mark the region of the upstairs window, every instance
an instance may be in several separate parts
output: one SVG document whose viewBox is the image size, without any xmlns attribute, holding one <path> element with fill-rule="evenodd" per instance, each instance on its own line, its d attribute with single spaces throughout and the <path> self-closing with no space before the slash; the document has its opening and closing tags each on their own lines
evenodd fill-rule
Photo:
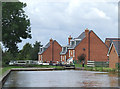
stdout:
<svg viewBox="0 0 120 89">
<path fill-rule="evenodd" d="M 40 52 L 42 52 L 42 48 L 40 48 Z"/>
</svg>

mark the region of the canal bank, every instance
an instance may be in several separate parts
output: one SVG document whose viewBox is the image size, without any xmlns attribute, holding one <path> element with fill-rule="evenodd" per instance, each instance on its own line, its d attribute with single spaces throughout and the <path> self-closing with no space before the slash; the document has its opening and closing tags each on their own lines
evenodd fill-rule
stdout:
<svg viewBox="0 0 120 89">
<path fill-rule="evenodd" d="M 88 67 L 90 68 L 87 67 L 64 67 L 50 68 L 38 68 L 34 67 L 36 68 L 12 68 L 7 71 L 4 73 L 1 81 L 1 85 L 3 85 L 12 71 L 47 71 L 60 70 L 79 70 L 92 71 L 106 72 L 113 73 L 118 73 L 118 70 L 113 70 L 101 68 L 102 69 L 92 68 Z"/>
<path fill-rule="evenodd" d="M 7 79 L 9 75 L 12 71 L 47 71 L 60 70 L 64 70 L 69 69 L 67 70 L 71 69 L 75 69 L 75 67 L 63 67 L 61 68 L 12 68 L 6 71 L 3 75 L 0 81 L 0 89 L 2 88 L 2 84 L 3 86 L 4 84 Z"/>
</svg>

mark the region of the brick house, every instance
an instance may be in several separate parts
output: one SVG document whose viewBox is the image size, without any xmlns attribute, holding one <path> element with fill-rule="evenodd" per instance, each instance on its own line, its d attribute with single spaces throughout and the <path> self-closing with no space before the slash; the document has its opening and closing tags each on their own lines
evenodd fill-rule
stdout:
<svg viewBox="0 0 120 89">
<path fill-rule="evenodd" d="M 105 41 L 109 43 L 107 43 L 109 47 L 108 55 L 107 53 L 107 55 L 109 58 L 109 67 L 112 68 L 116 68 L 116 63 L 120 63 L 120 39 L 116 38 L 108 38 L 106 39 L 107 41 Z M 110 41 L 108 41 L 108 40 L 109 40 Z"/>
<path fill-rule="evenodd" d="M 63 46 L 62 49 L 61 54 L 60 52 L 61 57 L 61 61 L 66 62 L 69 58 L 73 58 L 73 60 L 78 60 L 78 56 L 79 56 L 83 54 L 87 55 L 86 56 L 86 63 L 88 60 L 95 61 L 106 61 L 104 62 L 108 61 L 107 52 L 108 54 L 108 48 L 106 44 L 91 30 L 90 31 L 87 29 L 86 28 L 85 32 L 81 33 L 77 38 L 72 38 L 70 35 L 68 39 L 68 44 L 67 46 Z"/>
<path fill-rule="evenodd" d="M 62 47 L 61 46 L 56 40 L 50 39 L 50 40 L 45 46 L 40 48 L 40 52 L 38 54 L 39 57 L 37 58 L 39 58 L 38 61 L 44 62 L 47 61 L 45 62 L 55 61 L 59 61 L 60 59 L 60 52 L 62 51 Z"/>
<path fill-rule="evenodd" d="M 120 41 L 120 38 L 107 38 L 105 39 L 105 43 L 108 47 L 109 48 L 110 48 L 110 44 L 111 45 L 113 41 Z"/>
</svg>

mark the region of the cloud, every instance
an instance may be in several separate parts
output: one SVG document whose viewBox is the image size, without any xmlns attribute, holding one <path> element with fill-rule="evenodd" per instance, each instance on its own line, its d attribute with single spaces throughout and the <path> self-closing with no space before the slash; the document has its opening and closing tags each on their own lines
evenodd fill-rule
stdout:
<svg viewBox="0 0 120 89">
<path fill-rule="evenodd" d="M 30 40 L 24 40 L 23 43 L 19 44 L 20 49 L 26 42 L 29 42 L 33 44 L 34 42 L 39 40 L 40 41 L 45 45 L 49 40 L 51 38 L 52 38 L 60 42 L 61 45 L 66 45 L 67 43 L 67 37 L 72 34 L 73 37 L 77 37 L 79 34 L 83 32 L 85 28 L 87 28 L 91 29 L 97 33 L 103 41 L 107 37 L 117 37 L 117 18 L 118 14 L 117 5 L 118 5 L 117 1 L 109 0 L 111 2 L 109 2 L 105 0 L 99 1 L 101 0 L 94 0 L 90 1 L 86 0 L 36 0 L 38 1 L 30 0 L 19 0 L 27 3 L 27 7 L 25 9 L 26 14 L 28 15 L 31 21 L 32 33 L 32 37 L 34 37 Z"/>
</svg>

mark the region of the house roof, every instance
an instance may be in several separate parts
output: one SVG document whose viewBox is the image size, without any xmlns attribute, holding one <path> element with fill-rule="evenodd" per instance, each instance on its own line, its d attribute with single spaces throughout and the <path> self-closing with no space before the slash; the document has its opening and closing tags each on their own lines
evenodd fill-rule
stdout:
<svg viewBox="0 0 120 89">
<path fill-rule="evenodd" d="M 73 38 L 72 40 L 74 43 L 73 45 L 67 45 L 68 49 L 75 49 L 75 48 L 85 37 L 85 32 L 82 32 L 77 38 Z M 59 54 L 66 54 L 67 52 L 67 50 L 63 51 Z M 76 44 L 75 44 L 75 41 L 77 41 Z"/>
<path fill-rule="evenodd" d="M 116 40 L 120 40 L 120 38 L 106 38 L 106 40 L 110 40 L 111 41 Z"/>
<path fill-rule="evenodd" d="M 85 32 L 81 33 L 77 38 L 74 39 L 81 39 L 85 38 Z"/>
<path fill-rule="evenodd" d="M 50 42 L 48 42 L 45 46 L 44 48 L 48 48 L 50 46 Z"/>
<path fill-rule="evenodd" d="M 113 41 L 109 49 L 108 54 L 109 55 L 112 48 L 112 45 L 114 45 L 116 51 L 119 57 L 120 55 L 120 41 Z"/>
<path fill-rule="evenodd" d="M 85 32 L 82 33 L 76 38 L 73 39 L 80 39 L 79 42 L 78 42 L 75 44 L 69 47 L 69 49 L 75 49 L 76 46 L 80 44 L 80 43 L 85 37 Z M 90 32 L 93 30 L 90 30 L 89 33 L 90 35 Z"/>
<path fill-rule="evenodd" d="M 83 32 L 76 38 L 74 38 L 74 44 L 69 47 L 69 49 L 74 49 L 85 37 L 85 32 Z M 75 40 L 76 40 L 79 39 L 79 40 L 75 45 Z"/>
<path fill-rule="evenodd" d="M 115 41 L 120 40 L 120 38 L 107 38 L 105 39 L 110 41 L 110 45 L 109 43 L 110 46 L 114 40 Z"/>
<path fill-rule="evenodd" d="M 61 51 L 60 54 L 63 55 L 67 53 L 67 50 L 63 50 L 65 51 Z"/>
<path fill-rule="evenodd" d="M 43 48 L 45 49 L 40 52 L 37 54 L 41 54 L 50 46 L 50 42 L 48 42 Z M 54 42 L 54 41 L 53 40 L 53 42 Z"/>
<path fill-rule="evenodd" d="M 120 55 L 120 41 L 113 41 L 113 43 L 115 47 L 117 54 Z"/>
</svg>

